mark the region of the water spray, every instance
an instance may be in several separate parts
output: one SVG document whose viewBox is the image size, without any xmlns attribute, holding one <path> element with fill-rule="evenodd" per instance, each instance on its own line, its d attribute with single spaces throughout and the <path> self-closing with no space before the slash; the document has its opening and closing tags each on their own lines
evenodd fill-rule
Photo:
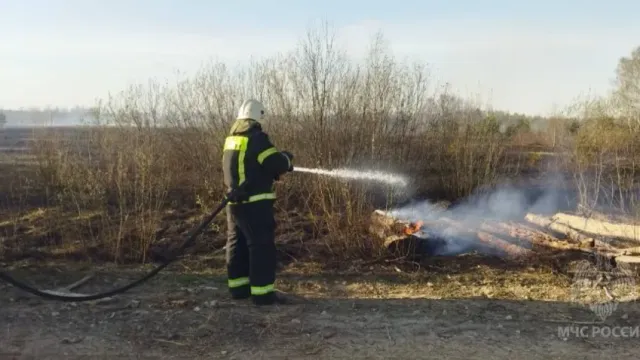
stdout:
<svg viewBox="0 0 640 360">
<path fill-rule="evenodd" d="M 344 168 L 329 170 L 325 169 L 313 168 L 295 167 L 293 171 L 324 175 L 337 178 L 360 180 L 371 180 L 396 186 L 405 187 L 409 184 L 405 177 L 395 174 L 376 171 L 362 171 Z"/>
</svg>

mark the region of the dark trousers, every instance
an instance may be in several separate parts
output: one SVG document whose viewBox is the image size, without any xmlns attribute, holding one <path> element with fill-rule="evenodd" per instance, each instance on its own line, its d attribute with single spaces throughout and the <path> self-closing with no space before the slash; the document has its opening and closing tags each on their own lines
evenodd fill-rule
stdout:
<svg viewBox="0 0 640 360">
<path fill-rule="evenodd" d="M 268 304 L 273 302 L 275 297 L 274 288 L 276 264 L 275 229 L 276 225 L 274 217 L 273 200 L 264 200 L 252 203 L 237 205 L 230 205 L 226 207 L 228 229 L 226 255 L 229 290 L 232 296 L 237 299 L 251 296 L 254 302 Z"/>
</svg>

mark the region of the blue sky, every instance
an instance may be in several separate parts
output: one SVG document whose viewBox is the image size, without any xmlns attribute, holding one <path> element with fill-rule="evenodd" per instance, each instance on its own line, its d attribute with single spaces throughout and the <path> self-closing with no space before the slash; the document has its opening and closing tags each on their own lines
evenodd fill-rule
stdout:
<svg viewBox="0 0 640 360">
<path fill-rule="evenodd" d="M 267 56 L 292 49 L 313 21 L 326 20 L 333 25 L 342 44 L 355 56 L 363 54 L 373 34 L 381 30 L 397 57 L 419 59 L 430 65 L 434 82 L 448 82 L 463 95 L 471 96 L 496 108 L 522 112 L 546 114 L 569 104 L 579 95 L 606 92 L 611 84 L 618 59 L 640 44 L 640 1 L 544 0 L 527 2 L 467 0 L 432 1 L 288 0 L 277 1 L 151 0 L 0 0 L 0 108 L 56 105 L 61 106 L 92 105 L 95 99 L 149 78 L 172 78 L 175 70 L 190 73 L 211 58 L 234 63 L 245 60 L 250 56 Z"/>
</svg>

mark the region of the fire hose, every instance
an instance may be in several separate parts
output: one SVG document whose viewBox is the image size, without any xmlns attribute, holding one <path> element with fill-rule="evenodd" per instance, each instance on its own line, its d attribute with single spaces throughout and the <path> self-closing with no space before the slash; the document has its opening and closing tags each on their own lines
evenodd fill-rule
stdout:
<svg viewBox="0 0 640 360">
<path fill-rule="evenodd" d="M 141 285 L 156 275 L 184 253 L 184 251 L 192 245 L 198 236 L 214 219 L 226 206 L 230 200 L 235 200 L 241 191 L 237 190 L 226 195 L 218 207 L 214 210 L 194 228 L 190 231 L 184 243 L 179 247 L 175 253 L 168 257 L 164 258 L 161 264 L 144 276 L 135 281 L 121 287 L 113 289 L 109 291 L 90 295 L 62 295 L 40 290 L 16 279 L 4 271 L 0 270 L 0 279 L 5 281 L 18 288 L 37 296 L 48 299 L 53 300 L 69 302 L 80 302 L 97 300 L 123 293 L 133 288 Z"/>
<path fill-rule="evenodd" d="M 90 295 L 62 295 L 40 290 L 26 283 L 20 281 L 11 276 L 5 271 L 0 270 L 0 279 L 20 289 L 40 297 L 48 299 L 69 302 L 80 302 L 97 300 L 123 293 L 133 288 L 141 285 L 156 275 L 183 254 L 185 250 L 191 246 L 198 236 L 226 206 L 230 202 L 236 202 L 241 201 L 247 196 L 246 191 L 249 182 L 244 182 L 241 186 L 226 194 L 219 206 L 215 209 L 197 226 L 190 231 L 185 241 L 172 256 L 165 257 L 160 265 L 150 272 L 137 280 L 126 285 L 109 291 Z M 300 168 L 296 168 L 295 171 L 308 172 L 346 178 L 365 179 L 373 178 L 388 183 L 406 185 L 406 181 L 392 174 L 362 172 L 345 169 L 332 170 Z"/>
</svg>

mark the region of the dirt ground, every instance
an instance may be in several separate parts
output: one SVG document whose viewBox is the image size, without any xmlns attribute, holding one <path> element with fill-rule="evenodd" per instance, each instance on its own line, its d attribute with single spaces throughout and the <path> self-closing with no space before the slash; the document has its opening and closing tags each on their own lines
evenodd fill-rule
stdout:
<svg viewBox="0 0 640 360">
<path fill-rule="evenodd" d="M 563 266 L 535 265 L 515 269 L 497 262 L 471 256 L 429 262 L 417 270 L 408 265 L 383 264 L 370 266 L 365 264 L 330 273 L 309 265 L 291 264 L 279 273 L 278 286 L 293 298 L 295 304 L 258 309 L 247 301 L 233 301 L 226 294 L 223 274 L 207 267 L 219 268 L 216 260 L 182 261 L 144 285 L 111 299 L 85 303 L 65 303 L 40 299 L 0 282 L 0 359 L 209 359 L 214 358 L 245 359 L 261 358 L 278 359 L 325 358 L 377 359 L 423 359 L 436 358 L 459 359 L 568 359 L 637 358 L 638 335 L 618 337 L 593 334 L 591 329 L 604 326 L 636 328 L 640 323 L 640 306 L 636 303 L 621 303 L 603 324 L 594 313 L 582 305 L 569 302 L 572 279 Z M 90 265 L 27 265 L 12 268 L 11 273 L 46 289 L 54 289 L 78 280 L 94 268 Z M 131 270 L 100 268 L 91 282 L 75 292 L 94 293 L 127 283 L 149 269 Z M 566 338 L 558 329 L 567 326 L 589 327 L 584 337 L 572 332 Z"/>
</svg>

